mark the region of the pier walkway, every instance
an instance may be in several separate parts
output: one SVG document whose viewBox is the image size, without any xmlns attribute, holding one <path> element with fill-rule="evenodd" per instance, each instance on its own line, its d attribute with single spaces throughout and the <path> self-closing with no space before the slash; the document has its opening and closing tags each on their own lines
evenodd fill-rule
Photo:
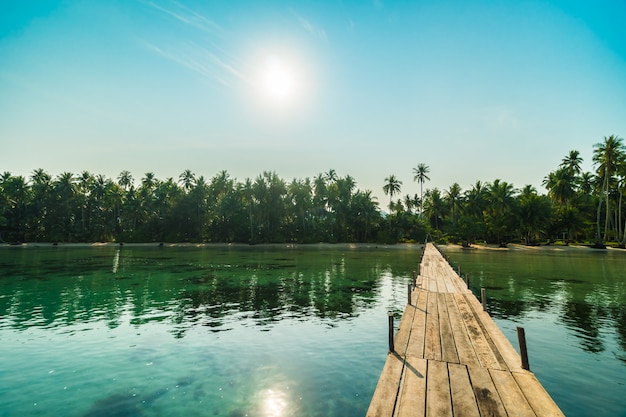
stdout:
<svg viewBox="0 0 626 417">
<path fill-rule="evenodd" d="M 533 374 L 522 368 L 520 357 L 475 296 L 470 291 L 434 245 L 426 244 L 415 288 L 411 294 L 411 301 L 405 309 L 393 341 L 394 351 L 389 353 L 367 413 L 367 417 L 393 417 L 424 416 L 428 417 L 491 416 L 515 417 L 522 416 L 564 416 L 561 411 Z"/>
</svg>

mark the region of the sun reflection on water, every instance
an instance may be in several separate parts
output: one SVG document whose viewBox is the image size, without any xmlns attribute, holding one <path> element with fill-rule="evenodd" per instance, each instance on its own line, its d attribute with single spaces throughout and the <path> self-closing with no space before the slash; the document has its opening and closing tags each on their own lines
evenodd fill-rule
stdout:
<svg viewBox="0 0 626 417">
<path fill-rule="evenodd" d="M 260 396 L 262 400 L 261 409 L 261 415 L 264 417 L 282 417 L 287 416 L 287 414 L 289 403 L 289 399 L 287 393 L 279 389 L 266 389 L 261 392 Z"/>
</svg>

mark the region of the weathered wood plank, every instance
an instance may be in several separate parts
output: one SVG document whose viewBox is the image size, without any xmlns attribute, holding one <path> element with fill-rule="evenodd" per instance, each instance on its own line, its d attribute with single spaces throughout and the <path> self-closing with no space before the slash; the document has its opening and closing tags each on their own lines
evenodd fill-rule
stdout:
<svg viewBox="0 0 626 417">
<path fill-rule="evenodd" d="M 514 372 L 513 376 L 518 384 L 528 402 L 537 416 L 546 417 L 564 417 L 564 415 L 557 405 L 532 373 L 528 372 Z"/>
<path fill-rule="evenodd" d="M 438 301 L 439 323 L 441 339 L 442 360 L 445 362 L 454 363 L 459 363 L 459 358 L 457 351 L 455 340 L 452 330 L 451 320 L 448 311 L 446 299 L 447 293 L 439 293 L 437 296 Z"/>
<path fill-rule="evenodd" d="M 425 359 L 441 360 L 441 344 L 437 303 L 437 294 L 430 294 L 428 298 L 427 305 L 426 328 L 424 354 Z"/>
<path fill-rule="evenodd" d="M 534 417 L 535 414 L 523 394 L 511 373 L 507 371 L 495 370 L 490 370 L 491 377 L 503 403 L 505 409 L 509 417 Z"/>
<path fill-rule="evenodd" d="M 514 372 L 523 371 L 521 364 L 521 359 L 518 352 L 513 346 L 487 312 L 482 310 L 482 304 L 474 297 L 472 301 L 472 306 L 475 314 L 482 323 L 485 330 L 490 336 L 494 349 L 499 352 L 504 363 L 505 369 L 508 369 Z"/>
<path fill-rule="evenodd" d="M 428 299 L 430 292 L 423 290 L 415 290 L 419 293 L 415 308 L 411 334 L 411 340 L 406 352 L 407 356 L 414 356 L 424 358 L 424 352 L 426 328 L 426 318 L 427 314 L 426 312 Z"/>
<path fill-rule="evenodd" d="M 394 337 L 394 347 L 395 351 L 401 355 L 405 354 L 408 346 L 409 346 L 410 335 L 415 312 L 415 307 L 410 305 L 406 305 L 405 309 L 400 321 L 397 332 Z"/>
<path fill-rule="evenodd" d="M 443 362 L 432 360 L 428 360 L 427 373 L 426 417 L 452 417 L 452 404 L 450 390 L 450 382 L 448 372 L 447 364 Z"/>
<path fill-rule="evenodd" d="M 452 364 L 448 364 L 450 388 L 451 392 L 453 413 L 454 417 L 480 417 L 478 406 L 470 381 L 466 365 Z"/>
<path fill-rule="evenodd" d="M 368 417 L 391 417 L 393 414 L 402 374 L 404 362 L 402 357 L 392 353 L 388 355 L 371 402 L 366 415 Z"/>
<path fill-rule="evenodd" d="M 473 312 L 477 322 L 481 328 L 486 340 L 490 347 L 499 366 L 492 366 L 492 368 L 505 370 L 510 369 L 521 369 L 521 361 L 515 350 L 497 326 L 489 314 L 483 310 L 482 303 L 469 292 L 466 296 L 466 300 Z M 507 356 L 507 360 L 504 359 L 503 354 Z"/>
<path fill-rule="evenodd" d="M 480 412 L 482 416 L 507 417 L 507 415 L 501 400 L 489 373 L 489 371 L 485 368 L 480 368 L 468 367 L 470 379 Z"/>
<path fill-rule="evenodd" d="M 483 367 L 501 369 L 501 367 L 491 349 L 491 347 L 487 341 L 480 325 L 477 321 L 470 306 L 468 305 L 467 298 L 474 297 L 470 294 L 455 294 L 455 299 L 463 322 L 467 330 L 468 335 L 472 345 L 480 362 Z"/>
<path fill-rule="evenodd" d="M 454 293 L 459 292 L 458 289 L 457 285 L 455 284 L 456 278 L 457 277 L 450 274 L 451 273 L 446 273 L 444 277 L 446 284 L 446 288 L 448 293 Z"/>
<path fill-rule="evenodd" d="M 421 417 L 425 416 L 427 373 L 427 362 L 425 359 L 411 356 L 407 356 L 403 373 L 403 382 L 399 394 L 394 416 L 400 417 L 402 416 Z"/>
<path fill-rule="evenodd" d="M 456 303 L 454 294 L 446 294 L 446 303 L 452 329 L 451 329 L 454 336 L 455 344 L 458 356 L 459 362 L 471 366 L 479 366 L 480 364 L 478 358 L 469 338 L 466 328 L 462 321 L 461 316 Z"/>
</svg>

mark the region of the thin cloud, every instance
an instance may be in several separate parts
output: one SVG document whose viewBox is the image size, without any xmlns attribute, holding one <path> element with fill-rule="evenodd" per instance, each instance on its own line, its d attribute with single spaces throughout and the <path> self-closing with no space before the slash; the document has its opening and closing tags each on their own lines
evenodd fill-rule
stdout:
<svg viewBox="0 0 626 417">
<path fill-rule="evenodd" d="M 143 3 L 171 17 L 182 23 L 210 33 L 223 35 L 225 31 L 221 26 L 206 17 L 184 5 L 174 0 L 170 0 L 170 3 L 178 10 L 174 10 L 155 3 L 151 1 L 139 0 Z"/>
<path fill-rule="evenodd" d="M 178 47 L 176 53 L 171 52 L 164 49 L 145 40 L 141 40 L 145 47 L 158 55 L 200 75 L 205 78 L 215 81 L 220 84 L 227 87 L 233 87 L 232 77 L 249 84 L 253 84 L 251 78 L 234 66 L 207 49 L 196 45 L 187 45 L 183 53 Z"/>
<path fill-rule="evenodd" d="M 317 28 L 317 27 L 294 11 L 292 11 L 293 15 L 295 16 L 302 28 L 306 30 L 309 34 L 322 40 L 327 41 L 327 35 L 325 30 Z"/>
<path fill-rule="evenodd" d="M 205 45 L 185 43 L 181 46 L 180 41 L 176 36 L 176 43 L 169 46 L 158 45 L 147 40 L 140 39 L 146 48 L 160 56 L 223 86 L 231 87 L 238 81 L 252 83 L 251 79 L 240 69 L 236 59 L 225 52 L 228 48 L 219 46 L 227 39 L 227 33 L 221 26 L 210 19 L 175 0 L 168 0 L 168 8 L 161 4 L 146 0 L 138 0 L 148 6 L 172 18 L 177 22 L 193 30 L 198 30 L 210 34 L 205 40 Z"/>
</svg>

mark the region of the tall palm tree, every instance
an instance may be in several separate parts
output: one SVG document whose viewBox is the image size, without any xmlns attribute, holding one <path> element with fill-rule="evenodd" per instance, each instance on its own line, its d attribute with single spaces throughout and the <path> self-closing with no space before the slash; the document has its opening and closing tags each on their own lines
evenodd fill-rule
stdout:
<svg viewBox="0 0 626 417">
<path fill-rule="evenodd" d="M 561 161 L 560 167 L 568 169 L 572 171 L 575 175 L 579 175 L 581 172 L 581 165 L 583 161 L 582 157 L 580 157 L 579 151 L 575 150 L 571 150 L 567 156 L 563 158 L 562 163 Z"/>
<path fill-rule="evenodd" d="M 430 171 L 428 166 L 423 163 L 419 163 L 417 167 L 413 169 L 414 177 L 414 181 L 418 181 L 420 185 L 420 216 L 423 211 L 423 185 L 425 181 L 431 179 L 427 175 Z"/>
<path fill-rule="evenodd" d="M 425 200 L 426 206 L 425 210 L 427 218 L 435 229 L 435 230 L 439 230 L 440 223 L 440 219 L 443 219 L 444 214 L 445 210 L 445 203 L 438 188 L 435 188 L 431 190 L 427 190 L 426 196 Z"/>
<path fill-rule="evenodd" d="M 573 169 L 567 166 L 562 165 L 557 170 L 549 173 L 543 180 L 543 184 L 548 191 L 548 195 L 558 204 L 568 206 L 571 199 L 575 197 L 576 193 L 576 178 Z"/>
<path fill-rule="evenodd" d="M 502 239 L 506 233 L 510 228 L 512 219 L 514 218 L 513 213 L 515 202 L 514 196 L 515 190 L 512 184 L 496 179 L 488 188 L 488 192 L 489 204 L 487 210 L 488 217 L 487 218 L 490 228 L 495 234 L 500 245 L 504 247 L 505 243 Z"/>
<path fill-rule="evenodd" d="M 187 169 L 182 173 L 180 174 L 179 179 L 185 191 L 188 192 L 192 189 L 195 183 L 195 176 L 192 172 L 191 170 Z"/>
<path fill-rule="evenodd" d="M 133 186 L 134 180 L 131 173 L 127 170 L 122 170 L 124 171 L 121 171 L 118 177 L 118 185 L 124 189 L 124 191 L 126 191 Z"/>
<path fill-rule="evenodd" d="M 602 182 L 601 194 L 599 200 L 597 212 L 596 224 L 596 242 L 597 246 L 602 247 L 607 237 L 610 216 L 609 195 L 609 189 L 618 166 L 624 161 L 625 151 L 623 140 L 615 135 L 604 137 L 604 142 L 594 144 L 593 161 L 594 165 L 597 165 L 597 173 Z M 600 234 L 600 219 L 602 200 L 604 196 L 605 208 L 605 228 L 603 237 Z"/>
<path fill-rule="evenodd" d="M 395 175 L 391 175 L 385 179 L 385 185 L 383 186 L 383 190 L 385 194 L 390 196 L 390 200 L 389 207 L 391 214 L 392 208 L 392 202 L 393 196 L 400 193 L 401 189 L 402 182 L 397 179 Z"/>
<path fill-rule="evenodd" d="M 450 186 L 446 193 L 446 199 L 449 205 L 450 210 L 451 214 L 452 225 L 455 226 L 457 217 L 458 207 L 460 203 L 461 195 L 461 188 L 459 184 L 455 182 L 454 184 Z"/>
</svg>

